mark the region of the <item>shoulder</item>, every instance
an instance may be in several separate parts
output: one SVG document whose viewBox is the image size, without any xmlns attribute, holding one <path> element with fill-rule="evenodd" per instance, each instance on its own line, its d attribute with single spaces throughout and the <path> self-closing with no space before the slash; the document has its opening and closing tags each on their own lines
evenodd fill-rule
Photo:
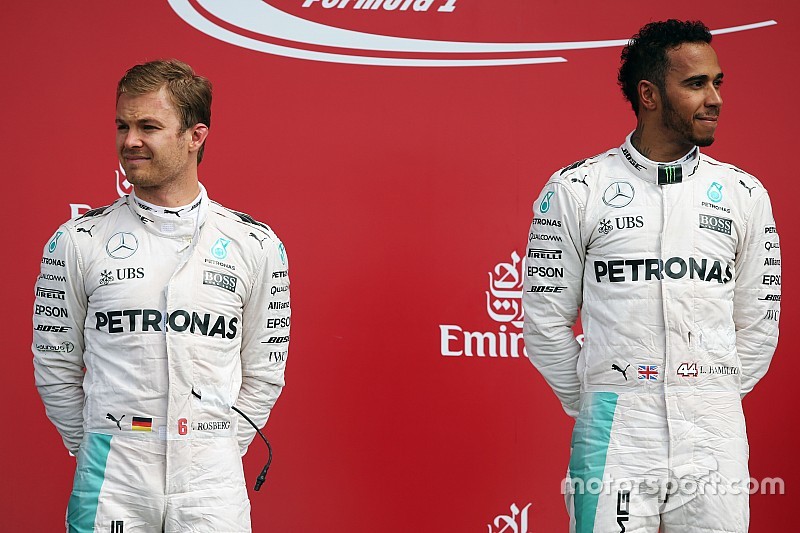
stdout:
<svg viewBox="0 0 800 533">
<path fill-rule="evenodd" d="M 591 192 L 595 187 L 600 179 L 606 174 L 609 166 L 616 164 L 618 157 L 618 149 L 612 149 L 588 158 L 577 161 L 553 173 L 548 181 L 547 186 L 557 186 L 565 189 L 581 203 L 585 204 Z"/>
<path fill-rule="evenodd" d="M 209 214 L 215 217 L 216 223 L 225 226 L 246 240 L 249 237 L 253 244 L 258 248 L 264 248 L 257 245 L 267 239 L 276 245 L 280 245 L 280 240 L 270 226 L 263 222 L 257 220 L 248 214 L 228 208 L 214 201 L 209 201 Z"/>
<path fill-rule="evenodd" d="M 603 168 L 613 160 L 617 154 L 617 149 L 611 149 L 604 152 L 588 158 L 582 159 L 560 169 L 551 176 L 550 181 L 556 181 L 564 183 L 582 184 L 586 178 L 592 179 L 597 175 L 602 172 Z"/>
<path fill-rule="evenodd" d="M 113 214 L 118 214 L 122 212 L 127 212 L 126 205 L 126 201 L 127 197 L 122 197 L 110 204 L 102 207 L 91 209 L 79 216 L 68 220 L 61 225 L 57 233 L 67 234 L 70 240 L 76 244 L 83 239 L 76 238 L 76 236 L 88 236 L 90 238 L 102 233 L 104 227 L 109 225 L 114 226 L 116 218 Z"/>
<path fill-rule="evenodd" d="M 701 153 L 700 160 L 700 164 L 704 166 L 707 171 L 718 174 L 720 179 L 728 182 L 728 185 L 738 190 L 748 197 L 755 197 L 755 191 L 766 191 L 765 187 L 759 179 L 742 169 L 734 165 L 716 160 L 704 153 Z"/>
</svg>

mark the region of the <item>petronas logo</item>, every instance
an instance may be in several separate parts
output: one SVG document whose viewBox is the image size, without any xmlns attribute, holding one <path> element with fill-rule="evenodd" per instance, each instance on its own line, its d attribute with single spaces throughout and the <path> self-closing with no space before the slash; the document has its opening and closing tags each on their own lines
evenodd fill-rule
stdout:
<svg viewBox="0 0 800 533">
<path fill-rule="evenodd" d="M 658 166 L 658 183 L 662 185 L 678 183 L 682 181 L 682 167 L 679 165 Z"/>
</svg>

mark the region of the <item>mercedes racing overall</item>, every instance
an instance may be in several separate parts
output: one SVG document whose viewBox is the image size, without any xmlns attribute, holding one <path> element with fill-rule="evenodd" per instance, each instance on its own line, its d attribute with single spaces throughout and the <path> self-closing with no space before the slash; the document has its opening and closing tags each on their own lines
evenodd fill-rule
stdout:
<svg viewBox="0 0 800 533">
<path fill-rule="evenodd" d="M 777 343 L 781 280 L 779 241 L 767 192 L 757 179 L 735 167 L 716 161 L 695 149 L 680 160 L 667 164 L 650 161 L 635 150 L 629 139 L 620 147 L 574 164 L 553 175 L 534 204 L 534 218 L 529 232 L 523 293 L 526 351 L 570 416 L 576 417 L 566 490 L 572 532 L 701 532 L 746 532 L 748 525 L 748 447 L 741 400 L 766 373 Z M 585 339 L 581 347 L 571 331 L 579 312 Z"/>
<path fill-rule="evenodd" d="M 261 428 L 283 387 L 290 318 L 287 260 L 283 245 L 269 227 L 208 200 L 203 186 L 197 201 L 181 210 L 164 209 L 141 202 L 131 195 L 63 224 L 46 244 L 36 287 L 33 348 L 36 383 L 49 417 L 78 462 L 67 518 L 67 531 L 250 532 L 250 510 L 241 461 L 256 431 L 230 408 L 235 405 Z"/>
</svg>

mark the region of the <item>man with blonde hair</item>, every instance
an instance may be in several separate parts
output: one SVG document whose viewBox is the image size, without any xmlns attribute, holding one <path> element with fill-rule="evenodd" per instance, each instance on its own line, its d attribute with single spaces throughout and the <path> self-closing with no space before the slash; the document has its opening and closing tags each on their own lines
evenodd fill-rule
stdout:
<svg viewBox="0 0 800 533">
<path fill-rule="evenodd" d="M 250 510 L 240 461 L 257 431 L 232 411 L 236 408 L 262 427 L 283 387 L 290 318 L 287 260 L 283 244 L 268 226 L 210 201 L 197 173 L 211 124 L 211 84 L 181 61 L 167 60 L 133 66 L 118 83 L 115 134 L 119 159 L 134 193 L 63 224 L 45 246 L 40 275 L 36 285 L 33 350 L 36 382 L 48 415 L 78 463 L 67 515 L 68 532 L 108 531 L 128 533 L 138 531 L 250 532 Z"/>
</svg>

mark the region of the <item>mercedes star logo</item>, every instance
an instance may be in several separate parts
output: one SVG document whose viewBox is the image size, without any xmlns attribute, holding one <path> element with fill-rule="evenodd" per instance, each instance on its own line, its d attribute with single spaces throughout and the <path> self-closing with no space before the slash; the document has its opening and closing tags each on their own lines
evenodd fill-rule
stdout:
<svg viewBox="0 0 800 533">
<path fill-rule="evenodd" d="M 109 239 L 106 245 L 106 250 L 109 256 L 116 259 L 125 259 L 133 255 L 138 250 L 138 240 L 132 233 L 126 232 L 118 232 Z"/>
<path fill-rule="evenodd" d="M 603 200 L 606 205 L 616 208 L 621 208 L 627 206 L 632 200 L 634 196 L 634 189 L 631 184 L 625 181 L 619 181 L 613 183 L 606 188 L 603 195 Z"/>
</svg>

